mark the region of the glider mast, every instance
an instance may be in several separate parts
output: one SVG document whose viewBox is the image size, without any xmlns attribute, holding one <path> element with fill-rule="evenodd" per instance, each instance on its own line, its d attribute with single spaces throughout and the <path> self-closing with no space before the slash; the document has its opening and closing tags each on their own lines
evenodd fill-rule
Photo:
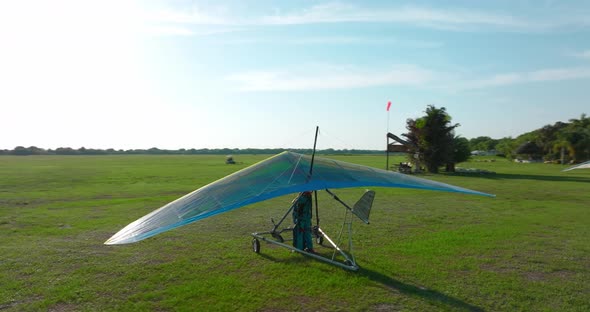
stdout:
<svg viewBox="0 0 590 312">
<path fill-rule="evenodd" d="M 315 135 L 314 144 L 313 148 L 309 174 L 310 178 L 311 178 L 313 170 L 314 159 L 316 150 L 317 138 L 319 130 L 319 126 L 316 126 L 316 130 Z M 315 203 L 316 213 L 316 225 L 319 229 L 319 218 L 318 201 L 317 190 L 314 190 Z"/>
<path fill-rule="evenodd" d="M 309 173 L 310 177 L 311 177 L 313 170 L 314 159 L 316 150 L 317 138 L 319 130 L 319 126 L 316 126 L 316 129 L 314 143 L 311 160 L 310 171 Z"/>
</svg>

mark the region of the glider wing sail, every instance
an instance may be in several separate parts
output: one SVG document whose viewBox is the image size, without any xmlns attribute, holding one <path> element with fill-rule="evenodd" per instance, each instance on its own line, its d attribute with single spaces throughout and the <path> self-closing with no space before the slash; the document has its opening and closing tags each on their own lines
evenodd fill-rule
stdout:
<svg viewBox="0 0 590 312">
<path fill-rule="evenodd" d="M 589 161 L 582 163 L 568 168 L 561 171 L 568 171 L 576 169 L 589 169 L 590 167 L 590 161 Z"/>
<path fill-rule="evenodd" d="M 126 226 L 110 238 L 105 244 L 123 244 L 136 242 L 183 225 L 247 205 L 283 195 L 305 191 L 340 188 L 372 186 L 410 188 L 454 192 L 487 196 L 492 195 L 455 186 L 370 167 L 323 158 L 315 157 L 313 165 L 313 176 L 309 175 L 312 157 L 291 152 L 283 152 L 200 188 L 150 213 Z"/>
</svg>

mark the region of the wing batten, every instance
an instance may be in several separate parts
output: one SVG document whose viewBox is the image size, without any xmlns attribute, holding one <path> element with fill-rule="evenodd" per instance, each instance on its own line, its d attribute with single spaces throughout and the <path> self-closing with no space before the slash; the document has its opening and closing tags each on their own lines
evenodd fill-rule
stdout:
<svg viewBox="0 0 590 312">
<path fill-rule="evenodd" d="M 356 187 L 394 187 L 444 191 L 488 196 L 492 195 L 455 186 L 374 168 L 318 157 L 314 158 L 314 173 L 311 177 L 305 169 L 310 167 L 310 157 L 290 152 L 283 152 L 204 186 L 165 205 L 128 225 L 110 238 L 105 244 L 122 244 L 136 242 L 183 225 L 251 204 L 280 196 L 304 191 Z"/>
</svg>

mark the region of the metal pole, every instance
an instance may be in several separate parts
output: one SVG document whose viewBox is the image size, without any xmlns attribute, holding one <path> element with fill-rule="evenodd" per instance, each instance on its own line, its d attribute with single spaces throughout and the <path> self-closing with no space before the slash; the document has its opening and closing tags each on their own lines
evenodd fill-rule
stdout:
<svg viewBox="0 0 590 312">
<path fill-rule="evenodd" d="M 390 136 L 386 135 L 386 144 L 387 142 L 386 149 L 386 166 L 385 170 L 389 170 L 389 137 Z"/>
<path fill-rule="evenodd" d="M 275 225 L 273 220 L 273 225 L 274 225 L 272 231 L 271 229 L 271 233 L 275 233 L 278 228 L 283 222 L 287 217 L 292 210 L 294 209 L 295 205 L 293 204 L 288 210 L 285 214 L 277 224 L 276 223 Z"/>
<path fill-rule="evenodd" d="M 319 217 L 318 202 L 317 190 L 314 191 L 315 200 L 316 216 L 316 226 L 319 227 L 320 219 Z"/>
<path fill-rule="evenodd" d="M 310 168 L 309 176 L 311 178 L 313 170 L 314 159 L 316 151 L 317 138 L 319 130 L 319 126 L 316 126 L 316 130 L 315 134 L 314 143 L 311 161 Z M 315 198 L 316 218 L 316 224 L 319 228 L 319 212 L 317 196 L 317 191 L 318 190 L 314 191 Z"/>
<path fill-rule="evenodd" d="M 390 115 L 390 106 L 391 102 L 389 101 L 387 105 L 387 131 L 386 138 L 387 136 L 386 154 L 386 166 L 385 171 L 389 170 L 389 133 Z"/>
<path fill-rule="evenodd" d="M 310 168 L 310 172 L 309 173 L 310 177 L 311 177 L 313 170 L 314 159 L 316 150 L 317 138 L 319 130 L 319 126 L 316 126 L 316 129 L 314 143 L 312 155 Z"/>
</svg>

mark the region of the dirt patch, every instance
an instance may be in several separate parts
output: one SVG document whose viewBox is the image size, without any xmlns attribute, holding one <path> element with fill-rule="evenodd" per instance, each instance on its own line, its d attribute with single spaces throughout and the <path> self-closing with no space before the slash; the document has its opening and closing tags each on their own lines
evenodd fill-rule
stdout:
<svg viewBox="0 0 590 312">
<path fill-rule="evenodd" d="M 370 311 L 383 312 L 396 311 L 400 311 L 404 309 L 396 305 L 388 303 L 380 303 L 373 306 L 369 309 Z"/>
<path fill-rule="evenodd" d="M 486 271 L 498 273 L 507 274 L 515 272 L 517 269 L 513 267 L 507 266 L 496 266 L 492 264 L 488 263 L 485 263 L 480 265 L 480 269 Z"/>
<path fill-rule="evenodd" d="M 29 207 L 33 208 L 40 205 L 46 204 L 51 202 L 50 200 L 38 199 L 33 200 L 29 199 L 9 199 L 7 200 L 0 200 L 0 206 L 10 207 L 17 208 L 25 208 Z"/>
<path fill-rule="evenodd" d="M 43 298 L 39 296 L 33 296 L 31 297 L 20 300 L 13 300 L 9 302 L 0 304 L 0 310 L 14 308 L 20 305 L 25 305 L 35 301 L 40 300 Z"/>
<path fill-rule="evenodd" d="M 565 270 L 558 270 L 560 271 L 546 272 L 525 272 L 522 274 L 524 278 L 530 281 L 542 281 L 555 280 L 553 279 L 560 280 L 570 280 L 576 273 L 571 271 Z"/>
<path fill-rule="evenodd" d="M 75 311 L 79 311 L 79 309 L 77 305 L 69 303 L 60 303 L 48 308 L 48 311 L 53 312 L 60 312 Z"/>
<path fill-rule="evenodd" d="M 0 310 L 7 309 L 15 306 L 19 304 L 21 302 L 17 301 L 11 301 L 11 302 L 0 304 Z"/>
</svg>

